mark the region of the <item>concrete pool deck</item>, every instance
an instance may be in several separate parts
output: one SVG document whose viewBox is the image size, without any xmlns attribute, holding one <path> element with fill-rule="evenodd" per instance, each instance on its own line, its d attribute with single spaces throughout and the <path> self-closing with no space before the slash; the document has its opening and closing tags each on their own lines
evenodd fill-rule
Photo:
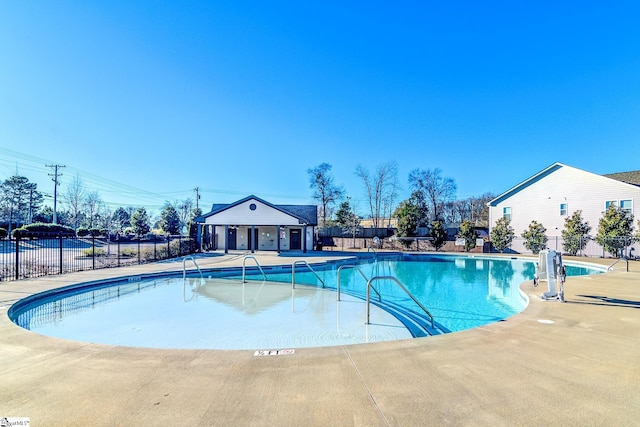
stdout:
<svg viewBox="0 0 640 427">
<path fill-rule="evenodd" d="M 115 425 L 301 425 L 405 426 L 410 425 L 560 425 L 637 425 L 640 415 L 640 262 L 618 263 L 608 274 L 569 278 L 565 287 L 567 304 L 539 300 L 542 289 L 527 282 L 520 287 L 532 300 L 523 312 L 502 322 L 470 330 L 435 337 L 348 346 L 296 349 L 293 355 L 255 357 L 253 351 L 163 350 L 109 346 L 70 341 L 38 335 L 12 324 L 5 312 L 14 301 L 34 293 L 78 282 L 151 272 L 182 270 L 182 260 L 122 268 L 90 271 L 0 284 L 0 417 L 29 417 L 32 425 L 110 426 Z M 201 268 L 243 265 L 241 256 L 228 255 L 197 258 Z M 254 254 L 261 264 L 291 264 L 292 259 L 271 254 Z M 609 265 L 614 261 L 580 258 L 582 262 Z M 326 252 L 309 259 L 317 261 L 339 254 Z"/>
</svg>

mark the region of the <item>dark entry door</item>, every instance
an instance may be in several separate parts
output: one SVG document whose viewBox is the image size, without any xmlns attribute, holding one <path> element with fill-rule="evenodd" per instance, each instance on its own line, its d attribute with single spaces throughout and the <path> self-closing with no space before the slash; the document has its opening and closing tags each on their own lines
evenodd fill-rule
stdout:
<svg viewBox="0 0 640 427">
<path fill-rule="evenodd" d="M 228 231 L 227 239 L 228 245 L 228 249 L 235 250 L 237 249 L 237 236 L 236 229 L 231 229 L 231 227 Z"/>
<path fill-rule="evenodd" d="M 301 230 L 299 229 L 291 229 L 290 232 L 290 249 L 293 250 L 300 250 L 301 248 Z"/>
<path fill-rule="evenodd" d="M 255 240 L 255 249 L 258 249 L 258 230 L 256 227 L 254 230 L 253 238 L 252 240 L 251 228 L 247 229 L 248 249 L 250 250 L 254 250 L 253 243 Z"/>
</svg>

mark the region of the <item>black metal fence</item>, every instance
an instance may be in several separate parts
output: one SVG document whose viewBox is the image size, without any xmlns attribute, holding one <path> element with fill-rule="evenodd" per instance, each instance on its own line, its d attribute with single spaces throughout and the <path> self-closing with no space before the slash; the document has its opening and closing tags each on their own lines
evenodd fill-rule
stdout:
<svg viewBox="0 0 640 427">
<path fill-rule="evenodd" d="M 589 237 L 576 238 L 572 240 L 566 240 L 559 236 L 547 236 L 546 242 L 537 249 L 553 249 L 567 255 L 603 258 L 617 258 L 624 257 L 630 259 L 640 259 L 640 241 L 635 241 L 630 237 L 613 238 L 608 239 L 601 244 Z M 349 237 L 325 237 L 322 241 L 324 250 L 339 250 L 366 249 L 370 248 L 399 251 L 424 252 L 437 251 L 433 245 L 433 239 L 429 237 L 409 237 L 405 238 L 393 236 L 388 238 L 381 238 L 376 242 L 373 238 Z M 534 252 L 526 246 L 527 240 L 517 236 L 503 252 L 514 254 L 531 254 Z M 465 252 L 464 241 L 460 239 L 449 239 L 442 244 L 438 251 L 445 252 Z M 477 238 L 475 247 L 470 252 L 498 253 L 499 251 L 493 247 L 490 241 L 485 238 Z"/>
<path fill-rule="evenodd" d="M 626 237 L 614 237 L 607 239 L 600 244 L 591 237 L 578 237 L 571 239 L 565 239 L 561 236 L 547 236 L 547 240 L 544 246 L 546 248 L 555 250 L 565 254 L 589 257 L 612 258 L 626 257 L 632 259 L 637 259 L 640 255 L 640 242 L 635 242 L 632 238 Z M 505 252 L 513 253 L 520 253 L 531 254 L 532 250 L 526 247 L 526 239 L 519 237 L 515 237 Z"/>
<path fill-rule="evenodd" d="M 145 263 L 182 256 L 196 252 L 197 246 L 195 240 L 184 236 L 169 236 L 165 238 L 128 240 L 124 241 L 93 237 L 67 237 L 60 234 L 48 235 L 40 233 L 31 236 L 22 236 L 18 238 L 0 240 L 0 281 L 6 281 L 87 270 L 115 267 Z"/>
</svg>

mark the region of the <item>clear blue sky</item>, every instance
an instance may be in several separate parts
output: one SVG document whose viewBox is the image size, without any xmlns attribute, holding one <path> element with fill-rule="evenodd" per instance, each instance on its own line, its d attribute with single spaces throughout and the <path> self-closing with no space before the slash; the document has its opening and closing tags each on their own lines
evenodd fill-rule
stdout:
<svg viewBox="0 0 640 427">
<path fill-rule="evenodd" d="M 60 191 L 78 174 L 90 190 L 97 190 L 110 206 L 129 205 L 158 209 L 165 202 L 194 196 L 193 188 L 200 187 L 204 211 L 213 203 L 231 202 L 253 193 L 275 203 L 313 203 L 306 170 L 325 162 L 331 164 L 335 180 L 366 212 L 362 184 L 353 172 L 359 163 L 373 171 L 382 162 L 397 160 L 404 199 L 409 193 L 408 173 L 415 168 L 440 170 L 457 182 L 459 198 L 504 191 L 556 161 L 597 173 L 640 170 L 640 2 L 509 1 L 319 2 L 292 1 L 8 1 L 0 1 L 0 180 L 18 173 L 37 183 L 40 190 L 51 194 L 54 187 L 45 164 L 65 164 Z"/>
</svg>

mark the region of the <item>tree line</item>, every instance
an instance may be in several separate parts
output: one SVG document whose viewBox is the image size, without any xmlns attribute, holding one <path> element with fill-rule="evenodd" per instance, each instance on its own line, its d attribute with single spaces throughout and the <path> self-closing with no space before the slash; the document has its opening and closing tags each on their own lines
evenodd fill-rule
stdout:
<svg viewBox="0 0 640 427">
<path fill-rule="evenodd" d="M 394 160 L 378 165 L 373 172 L 363 165 L 357 165 L 354 174 L 361 182 L 366 201 L 368 214 L 374 228 L 382 228 L 390 226 L 392 217 L 397 219 L 396 235 L 403 237 L 412 237 L 417 235 L 419 228 L 428 228 L 437 235 L 436 245 L 443 243 L 442 232 L 446 240 L 445 224 L 459 224 L 467 222 L 472 229 L 476 224 L 487 227 L 488 223 L 488 210 L 487 203 L 496 196 L 490 193 L 463 199 L 456 199 L 457 187 L 453 178 L 443 176 L 441 169 L 415 169 L 410 172 L 407 181 L 411 190 L 410 197 L 404 200 L 398 200 L 401 188 L 398 176 L 398 166 Z M 308 170 L 310 187 L 313 191 L 312 197 L 318 202 L 320 214 L 320 227 L 338 226 L 345 230 L 345 234 L 354 233 L 362 218 L 356 213 L 356 208 L 342 186 L 336 184 L 331 172 L 332 165 L 324 163 Z"/>
<path fill-rule="evenodd" d="M 360 164 L 353 173 L 361 180 L 369 215 L 375 228 L 387 227 L 383 221 L 397 218 L 396 237 L 415 237 L 421 227 L 428 229 L 431 244 L 437 250 L 443 246 L 447 238 L 445 224 L 456 224 L 459 231 L 456 237 L 463 240 L 466 252 L 475 247 L 477 237 L 476 226 L 488 227 L 489 210 L 486 204 L 496 197 L 490 193 L 464 199 L 456 199 L 456 184 L 452 178 L 443 176 L 441 169 L 415 169 L 410 172 L 407 181 L 411 192 L 408 199 L 397 201 L 399 189 L 397 162 L 391 161 L 378 165 L 373 173 Z M 612 203 L 599 221 L 596 236 L 590 236 L 592 227 L 582 219 L 582 211 L 577 211 L 565 219 L 565 227 L 562 231 L 564 252 L 573 255 L 584 249 L 590 240 L 594 240 L 612 255 L 620 255 L 622 250 L 640 239 L 640 219 L 634 233 L 632 214 Z M 335 183 L 330 164 L 324 163 L 308 170 L 310 186 L 313 190 L 313 198 L 318 201 L 321 215 L 320 226 L 338 226 L 348 235 L 355 237 L 361 218 L 343 188 Z M 499 218 L 492 229 L 490 237 L 493 248 L 501 252 L 510 246 L 516 236 L 507 218 Z M 536 254 L 547 246 L 546 228 L 535 220 L 521 235 L 525 248 Z"/>
<path fill-rule="evenodd" d="M 192 199 L 177 200 L 172 202 L 166 201 L 158 217 L 152 218 L 145 207 L 119 207 L 113 212 L 103 200 L 98 192 L 88 190 L 80 177 L 76 176 L 61 194 L 60 201 L 61 208 L 55 210 L 50 206 L 44 204 L 45 196 L 37 187 L 36 183 L 30 182 L 27 177 L 15 175 L 0 183 L 0 220 L 1 234 L 11 234 L 13 230 L 35 224 L 54 224 L 68 227 L 77 235 L 102 235 L 108 237 L 143 237 L 150 233 L 175 235 L 185 233 L 194 234 L 193 220 L 202 213 L 200 209 L 194 208 Z"/>
</svg>

